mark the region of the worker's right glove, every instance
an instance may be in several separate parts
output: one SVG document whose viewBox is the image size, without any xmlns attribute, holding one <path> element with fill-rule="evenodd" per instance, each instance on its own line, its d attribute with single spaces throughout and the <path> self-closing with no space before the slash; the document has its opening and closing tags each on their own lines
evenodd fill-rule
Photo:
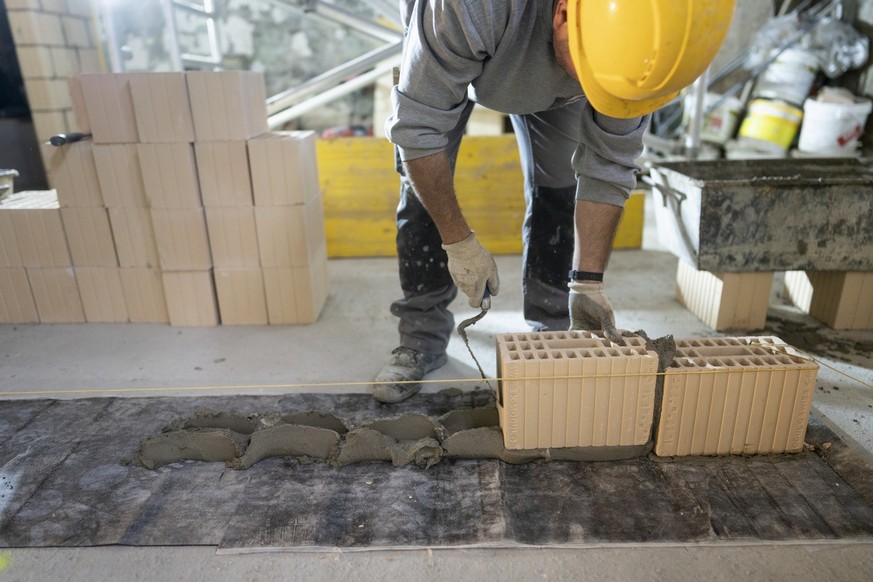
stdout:
<svg viewBox="0 0 873 582">
<path fill-rule="evenodd" d="M 569 295 L 570 330 L 601 330 L 606 337 L 614 343 L 623 344 L 622 336 L 615 326 L 615 319 L 612 307 L 607 297 L 602 283 L 582 283 L 573 281 L 568 284 L 570 290 Z"/>
<path fill-rule="evenodd" d="M 476 308 L 481 307 L 485 296 L 486 286 L 490 295 L 497 295 L 499 290 L 499 278 L 495 261 L 489 251 L 482 246 L 477 239 L 473 231 L 467 238 L 457 243 L 441 245 L 448 255 L 448 270 L 454 282 L 461 291 L 467 296 L 470 307 Z"/>
</svg>

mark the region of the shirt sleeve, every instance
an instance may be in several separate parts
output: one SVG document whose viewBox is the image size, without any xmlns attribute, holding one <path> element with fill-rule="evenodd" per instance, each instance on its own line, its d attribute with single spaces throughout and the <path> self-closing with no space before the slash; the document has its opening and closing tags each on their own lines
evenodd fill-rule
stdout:
<svg viewBox="0 0 873 582">
<path fill-rule="evenodd" d="M 497 42 L 492 33 L 484 32 L 496 30 L 492 22 L 494 15 L 486 10 L 483 2 L 466 2 L 462 0 L 423 0 L 415 4 L 407 29 L 398 85 L 391 90 L 393 112 L 386 122 L 386 135 L 400 150 L 401 159 L 405 161 L 422 157 L 444 150 L 448 142 L 446 134 L 456 126 L 468 100 L 467 91 L 471 82 L 481 74 L 484 60 L 491 54 Z"/>
<path fill-rule="evenodd" d="M 581 124 L 581 140 L 572 158 L 572 166 L 577 175 L 577 186 L 576 199 L 609 204 L 623 207 L 636 184 L 639 170 L 635 160 L 642 155 L 643 147 L 642 139 L 650 121 L 650 115 L 628 119 L 613 118 L 599 113 L 588 102 L 583 109 Z"/>
</svg>

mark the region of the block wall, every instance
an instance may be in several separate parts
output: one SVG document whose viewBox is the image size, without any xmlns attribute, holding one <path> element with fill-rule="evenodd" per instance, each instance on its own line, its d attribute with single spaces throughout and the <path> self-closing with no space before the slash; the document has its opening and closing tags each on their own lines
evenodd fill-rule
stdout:
<svg viewBox="0 0 873 582">
<path fill-rule="evenodd" d="M 38 140 L 45 141 L 55 134 L 88 129 L 76 118 L 73 101 L 68 90 L 68 78 L 81 73 L 101 72 L 105 70 L 100 51 L 93 17 L 92 0 L 4 0 L 12 33 Z"/>
</svg>

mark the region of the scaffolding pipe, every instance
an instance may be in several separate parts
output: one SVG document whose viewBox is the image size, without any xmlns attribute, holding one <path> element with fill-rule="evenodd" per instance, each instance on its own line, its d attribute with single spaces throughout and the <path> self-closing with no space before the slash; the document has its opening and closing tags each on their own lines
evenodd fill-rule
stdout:
<svg viewBox="0 0 873 582">
<path fill-rule="evenodd" d="M 389 74 L 393 68 L 399 64 L 399 58 L 383 62 L 371 70 L 344 83 L 322 92 L 298 104 L 283 110 L 268 118 L 268 122 L 271 129 L 276 129 L 293 120 L 309 112 L 334 100 L 375 83 L 381 76 Z"/>
<path fill-rule="evenodd" d="M 392 59 L 392 66 L 397 64 L 402 47 L 402 41 L 397 41 L 390 45 L 378 48 L 319 75 L 295 87 L 268 98 L 267 102 L 268 114 L 272 115 L 289 108 L 314 95 L 324 91 L 350 77 L 362 74 L 369 69 L 387 59 Z"/>
<path fill-rule="evenodd" d="M 395 42 L 403 36 L 401 32 L 365 19 L 333 4 L 319 0 L 304 0 L 303 7 L 306 12 L 313 12 L 336 23 L 340 24 L 386 42 Z"/>
<path fill-rule="evenodd" d="M 690 118 L 689 128 L 685 142 L 685 154 L 689 159 L 693 160 L 697 158 L 700 152 L 701 140 L 701 132 L 704 116 L 704 111 L 705 99 L 709 82 L 709 68 L 707 68 L 699 78 L 693 83 L 691 94 L 693 98 L 693 107 Z"/>
</svg>

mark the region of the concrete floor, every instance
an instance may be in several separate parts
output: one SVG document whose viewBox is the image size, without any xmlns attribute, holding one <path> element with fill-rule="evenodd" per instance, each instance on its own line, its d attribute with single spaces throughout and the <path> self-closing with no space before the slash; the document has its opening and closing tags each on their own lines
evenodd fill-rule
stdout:
<svg viewBox="0 0 873 582">
<path fill-rule="evenodd" d="M 301 327 L 262 327 L 174 328 L 163 325 L 68 325 L 0 326 L 0 398 L 74 398 L 100 396 L 165 396 L 240 393 L 262 394 L 298 391 L 366 391 L 366 384 L 396 344 L 396 323 L 386 308 L 398 292 L 395 259 L 331 260 L 332 291 L 319 322 Z M 406 579 L 550 579 L 777 580 L 873 580 L 873 544 L 821 543 L 736 546 L 607 546 L 576 550 L 543 548 L 300 553 L 241 555 L 217 554 L 214 547 L 23 549 L 0 551 L 0 579 L 7 580 L 274 580 L 383 579 L 396 576 Z M 652 222 L 648 220 L 642 250 L 614 252 L 607 280 L 620 328 L 643 329 L 652 337 L 673 334 L 675 338 L 714 335 L 705 325 L 679 305 L 674 296 L 676 259 L 659 246 Z M 873 409 L 870 389 L 829 369 L 822 368 L 813 405 L 839 431 L 873 453 Z M 494 334 L 526 329 L 520 311 L 520 256 L 498 257 L 503 288 L 488 316 L 470 330 L 471 345 L 489 377 L 495 375 Z M 461 339 L 455 337 L 449 347 L 450 363 L 432 375 L 424 392 L 482 383 Z M 873 383 L 873 356 L 869 353 L 824 357 L 823 361 L 869 384 Z M 781 302 L 775 285 L 771 314 L 812 325 L 815 321 Z M 873 332 L 838 333 L 819 329 L 822 336 L 836 341 L 873 342 Z M 456 316 L 460 319 L 473 313 L 458 301 Z"/>
</svg>

